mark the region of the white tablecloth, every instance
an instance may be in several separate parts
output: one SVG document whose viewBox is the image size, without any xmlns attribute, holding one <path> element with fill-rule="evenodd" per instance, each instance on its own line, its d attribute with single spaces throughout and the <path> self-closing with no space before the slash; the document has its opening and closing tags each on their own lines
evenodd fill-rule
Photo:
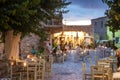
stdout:
<svg viewBox="0 0 120 80">
<path fill-rule="evenodd" d="M 114 73 L 113 74 L 113 79 L 120 79 L 120 72 L 116 72 Z"/>
</svg>

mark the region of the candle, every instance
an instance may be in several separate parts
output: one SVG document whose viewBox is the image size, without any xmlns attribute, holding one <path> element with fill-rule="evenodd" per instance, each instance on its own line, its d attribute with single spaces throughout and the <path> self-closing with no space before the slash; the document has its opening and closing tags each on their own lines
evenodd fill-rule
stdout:
<svg viewBox="0 0 120 80">
<path fill-rule="evenodd" d="M 26 67 L 27 65 L 26 61 L 25 63 L 24 61 L 23 66 Z"/>
<path fill-rule="evenodd" d="M 30 55 L 27 55 L 27 58 L 30 58 Z"/>
<path fill-rule="evenodd" d="M 40 56 L 39 58 L 41 59 L 43 57 Z"/>
<path fill-rule="evenodd" d="M 14 62 L 12 60 L 11 65 L 14 65 Z"/>
</svg>

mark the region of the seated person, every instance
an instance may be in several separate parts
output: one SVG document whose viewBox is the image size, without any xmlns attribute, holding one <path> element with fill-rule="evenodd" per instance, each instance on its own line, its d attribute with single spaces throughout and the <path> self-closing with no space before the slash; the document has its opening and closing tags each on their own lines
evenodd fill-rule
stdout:
<svg viewBox="0 0 120 80">
<path fill-rule="evenodd" d="M 34 55 L 36 55 L 36 51 L 34 47 L 32 47 L 32 49 L 31 53 Z"/>
</svg>

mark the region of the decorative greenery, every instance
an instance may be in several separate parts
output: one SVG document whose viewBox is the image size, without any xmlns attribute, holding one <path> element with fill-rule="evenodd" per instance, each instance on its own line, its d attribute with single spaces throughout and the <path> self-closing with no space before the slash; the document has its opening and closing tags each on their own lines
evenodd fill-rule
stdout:
<svg viewBox="0 0 120 80">
<path fill-rule="evenodd" d="M 103 0 L 103 2 L 104 2 L 108 5 L 109 9 L 107 10 L 106 10 L 105 14 L 107 15 L 108 19 L 107 24 L 110 28 L 111 31 L 116 31 L 120 30 L 120 1 L 118 0 Z"/>
<path fill-rule="evenodd" d="M 37 56 L 38 55 L 39 56 L 43 55 L 44 49 L 42 46 L 40 46 L 38 52 Z"/>
<path fill-rule="evenodd" d="M 53 45 L 53 49 L 54 48 L 58 46 L 57 43 L 53 42 L 52 47 Z"/>
</svg>

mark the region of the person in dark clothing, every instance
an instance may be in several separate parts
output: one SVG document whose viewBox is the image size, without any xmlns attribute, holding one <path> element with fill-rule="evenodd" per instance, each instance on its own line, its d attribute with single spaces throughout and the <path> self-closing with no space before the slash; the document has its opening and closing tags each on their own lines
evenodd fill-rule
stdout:
<svg viewBox="0 0 120 80">
<path fill-rule="evenodd" d="M 52 52 L 52 55 L 55 56 L 56 56 L 57 48 L 56 46 Z"/>
</svg>

